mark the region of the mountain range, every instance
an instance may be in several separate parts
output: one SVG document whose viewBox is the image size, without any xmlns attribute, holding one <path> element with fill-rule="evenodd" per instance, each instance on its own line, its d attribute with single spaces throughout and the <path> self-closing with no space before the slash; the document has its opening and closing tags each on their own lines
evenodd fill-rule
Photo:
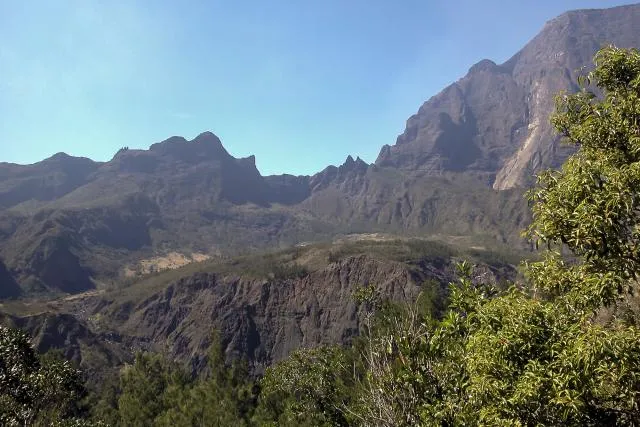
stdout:
<svg viewBox="0 0 640 427">
<path fill-rule="evenodd" d="M 221 328 L 227 351 L 249 357 L 258 370 L 299 346 L 347 340 L 358 332 L 358 310 L 351 298 L 354 287 L 374 282 L 380 291 L 402 301 L 416 296 L 426 280 L 438 282 L 438 293 L 453 276 L 451 266 L 459 253 L 484 253 L 478 265 L 497 280 L 515 275 L 512 264 L 487 253 L 528 250 L 520 234 L 530 219 L 524 193 L 541 169 L 558 167 L 573 150 L 562 145 L 549 122 L 556 92 L 578 90 L 577 77 L 591 67 L 593 55 L 601 46 L 640 47 L 640 4 L 607 9 L 570 11 L 548 22 L 537 36 L 502 65 L 486 59 L 472 66 L 466 75 L 423 103 L 394 144 L 383 146 L 373 165 L 349 156 L 342 165 L 328 167 L 312 176 L 261 176 L 252 157 L 236 158 L 229 154 L 216 134 L 206 131 L 190 141 L 177 135 L 151 145 L 148 150 L 122 148 L 106 163 L 59 153 L 34 165 L 0 164 L 0 300 L 1 321 L 28 329 L 37 337 L 40 349 L 63 346 L 71 358 L 82 359 L 81 348 L 97 347 L 97 358 L 115 365 L 130 356 L 130 349 L 165 344 L 174 356 L 190 360 L 196 369 L 208 341 L 201 322 Z M 438 249 L 439 255 L 386 257 L 416 247 L 408 237 Z M 371 242 L 344 257 L 349 238 Z M 250 273 L 268 257 L 269 267 L 259 274 Z M 246 255 L 275 248 L 285 250 L 274 255 Z M 385 256 L 372 256 L 382 236 Z M 30 302 L 13 301 L 21 297 L 38 297 Z"/>
<path fill-rule="evenodd" d="M 330 166 L 314 176 L 260 176 L 253 157 L 237 159 L 229 155 L 215 135 L 206 131 L 191 141 L 176 137 L 154 144 L 147 150 L 122 149 L 106 164 L 59 154 L 37 164 L 28 166 L 0 165 L 0 204 L 4 207 L 0 214 L 0 254 L 12 275 L 26 293 L 58 292 L 77 293 L 116 282 L 139 261 L 171 252 L 206 254 L 210 256 L 226 255 L 248 250 L 284 247 L 303 242 L 329 239 L 341 233 L 382 231 L 394 234 L 424 236 L 439 233 L 449 236 L 483 236 L 509 243 L 526 217 L 520 192 L 496 192 L 465 177 L 428 176 L 391 167 L 372 165 L 350 157 L 339 167 Z M 498 228 L 499 223 L 512 225 Z"/>
<path fill-rule="evenodd" d="M 416 236 L 441 236 L 444 240 L 460 239 L 523 246 L 518 233 L 529 218 L 521 190 L 529 186 L 536 171 L 561 164 L 572 149 L 561 146 L 548 121 L 558 90 L 577 91 L 576 79 L 581 68 L 590 66 L 595 50 L 608 43 L 627 48 L 640 45 L 640 34 L 634 29 L 640 20 L 640 5 L 568 12 L 548 22 L 534 39 L 502 65 L 486 59 L 472 66 L 466 75 L 424 103 L 410 119 L 394 145 L 384 145 L 374 165 L 350 157 L 340 166 L 331 166 L 312 176 L 260 176 L 253 157 L 234 159 L 214 134 L 206 131 L 191 141 L 176 136 L 150 146 L 149 150 L 121 150 L 105 164 L 60 153 L 33 165 L 0 164 L 0 258 L 25 292 L 80 292 L 123 277 L 123 265 L 168 252 L 222 254 L 327 239 L 342 233 L 379 231 Z"/>
</svg>

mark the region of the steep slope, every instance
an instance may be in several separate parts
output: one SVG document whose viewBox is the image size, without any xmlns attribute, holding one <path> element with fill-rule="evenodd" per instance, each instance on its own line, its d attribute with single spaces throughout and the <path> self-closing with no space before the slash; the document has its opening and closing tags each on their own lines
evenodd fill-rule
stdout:
<svg viewBox="0 0 640 427">
<path fill-rule="evenodd" d="M 258 372 L 274 361 L 282 359 L 296 348 L 326 343 L 344 343 L 359 333 L 359 308 L 351 297 L 357 286 L 376 284 L 384 294 L 396 299 L 415 297 L 423 280 L 427 278 L 424 274 L 412 274 L 402 264 L 378 261 L 362 256 L 345 260 L 302 278 L 285 280 L 253 279 L 238 277 L 222 277 L 215 274 L 198 274 L 178 281 L 164 290 L 135 305 L 123 324 L 122 330 L 131 336 L 148 337 L 155 343 L 170 343 L 171 356 L 190 359 L 197 366 L 209 342 L 211 328 L 216 327 L 221 331 L 227 352 L 236 357 L 247 357 Z"/>
<path fill-rule="evenodd" d="M 32 165 L 20 165 L 4 163 L 0 163 L 0 209 L 8 208 L 29 200 L 48 201 L 57 199 L 87 183 L 91 174 L 96 171 L 100 164 L 89 159 L 73 157 L 63 153 L 59 153 L 43 161 Z"/>
<path fill-rule="evenodd" d="M 262 177 L 256 169 L 253 157 L 238 160 L 229 155 L 215 135 L 207 131 L 190 142 L 177 136 L 153 145 L 147 150 L 121 149 L 111 161 L 102 164 L 86 178 L 85 184 L 53 200 L 32 199 L 0 212 L 0 254 L 26 293 L 77 293 L 122 280 L 126 267 L 143 259 L 170 252 L 216 254 L 286 246 L 305 241 L 323 240 L 342 233 L 379 231 L 421 236 L 435 234 L 477 236 L 511 244 L 527 219 L 520 194 L 499 194 L 474 184 L 464 185 L 446 180 L 435 180 L 408 175 L 404 171 L 378 167 L 350 157 L 340 167 L 331 166 L 311 177 L 278 176 Z"/>
<path fill-rule="evenodd" d="M 0 313 L 0 324 L 7 326 L 24 330 L 32 337 L 32 344 L 38 353 L 44 353 L 51 350 L 59 350 L 64 358 L 72 361 L 82 369 L 83 375 L 90 390 L 99 390 L 103 387 L 105 378 L 113 377 L 117 373 L 117 369 L 126 362 L 130 363 L 133 358 L 133 351 L 141 348 L 137 342 L 113 332 L 97 333 L 91 330 L 87 323 L 73 315 L 62 313 L 47 312 L 28 316 L 19 316 Z"/>
<path fill-rule="evenodd" d="M 15 280 L 7 269 L 4 263 L 0 259 L 0 299 L 16 297 L 21 294 L 21 288 Z"/>
<path fill-rule="evenodd" d="M 311 196 L 299 205 L 318 217 L 352 232 L 379 231 L 392 232 L 401 235 L 417 235 L 422 236 L 438 234 L 453 236 L 467 236 L 482 240 L 486 239 L 494 244 L 505 243 L 519 247 L 523 244 L 518 233 L 529 221 L 528 209 L 520 191 L 497 192 L 471 179 L 452 179 L 442 176 L 433 176 L 411 173 L 391 167 L 369 166 L 347 160 L 340 168 L 329 168 L 311 179 L 313 190 Z"/>
<path fill-rule="evenodd" d="M 486 59 L 473 66 L 466 76 L 423 104 L 417 113 L 408 120 L 405 132 L 397 138 L 396 145 L 383 147 L 376 161 L 376 165 L 435 175 L 461 173 L 481 180 L 499 190 L 528 185 L 531 175 L 542 168 L 559 166 L 571 150 L 560 146 L 548 120 L 554 106 L 553 96 L 560 90 L 576 90 L 576 79 L 580 69 L 591 65 L 593 56 L 600 47 L 610 43 L 622 47 L 640 47 L 640 34 L 635 30 L 640 22 L 640 4 L 601 10 L 583 10 L 568 12 L 548 22 L 540 33 L 519 52 L 501 66 Z"/>
<path fill-rule="evenodd" d="M 80 292 L 97 286 L 95 280 L 114 280 L 122 273 L 124 263 L 159 252 L 173 250 L 215 253 L 221 249 L 263 247 L 269 244 L 280 244 L 281 230 L 290 230 L 292 236 L 283 245 L 297 241 L 295 215 L 269 206 L 273 201 L 285 204 L 295 203 L 308 195 L 307 178 L 286 176 L 273 177 L 269 182 L 258 173 L 253 156 L 243 159 L 237 159 L 228 154 L 217 137 L 208 131 L 190 141 L 177 136 L 152 145 L 149 150 L 120 150 L 111 161 L 101 164 L 61 155 L 30 166 L 3 165 L 4 180 L 9 194 L 17 194 L 0 214 L 0 252 L 13 274 L 27 291 L 45 291 Z M 34 192 L 27 191 L 25 185 L 36 182 L 40 185 Z M 302 229 L 299 237 L 308 237 Z"/>
<path fill-rule="evenodd" d="M 431 297 L 434 314 L 439 312 L 447 292 L 447 284 L 454 279 L 454 263 L 462 254 L 450 247 L 431 241 L 385 239 L 381 235 L 372 240 L 363 236 L 362 240 L 337 241 L 332 244 L 321 244 L 186 267 L 179 271 L 149 276 L 126 289 L 89 293 L 40 304 L 35 303 L 12 309 L 23 314 L 0 316 L 0 322 L 22 327 L 30 332 L 39 351 L 62 347 L 67 356 L 95 369 L 95 360 L 101 360 L 107 368 L 127 361 L 138 348 L 163 352 L 190 365 L 194 371 L 201 370 L 213 328 L 221 332 L 222 342 L 228 356 L 247 358 L 254 373 L 259 373 L 268 365 L 287 356 L 292 350 L 321 343 L 349 343 L 360 331 L 363 309 L 354 299 L 353 294 L 358 287 L 372 285 L 384 296 L 394 301 L 412 301 L 421 290 Z M 480 253 L 476 275 L 490 281 L 514 276 L 515 272 L 512 266 L 487 253 Z M 473 253 L 466 252 L 465 258 L 474 257 Z"/>
</svg>

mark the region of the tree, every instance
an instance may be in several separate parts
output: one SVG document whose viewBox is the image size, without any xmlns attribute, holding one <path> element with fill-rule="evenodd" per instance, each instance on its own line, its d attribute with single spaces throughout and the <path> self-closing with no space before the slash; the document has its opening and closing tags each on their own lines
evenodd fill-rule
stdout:
<svg viewBox="0 0 640 427">
<path fill-rule="evenodd" d="M 348 426 L 348 417 L 345 410 L 349 397 L 350 388 L 354 384 L 350 382 L 351 371 L 346 352 L 342 348 L 335 346 L 322 346 L 317 348 L 301 349 L 294 352 L 285 360 L 273 367 L 268 368 L 261 382 L 262 387 L 258 412 L 261 425 L 286 426 Z"/>
<path fill-rule="evenodd" d="M 120 378 L 122 392 L 118 399 L 118 411 L 120 424 L 128 426 L 143 426 L 156 425 L 159 418 L 169 409 L 175 407 L 179 395 L 188 384 L 186 377 L 180 369 L 169 362 L 162 355 L 150 353 L 137 353 L 134 364 L 123 367 Z"/>
<path fill-rule="evenodd" d="M 162 354 L 146 353 L 139 353 L 136 357 L 134 364 L 125 367 L 120 374 L 120 394 L 117 399 L 117 408 L 114 424 L 129 426 L 208 426 L 213 425 L 228 426 L 244 426 L 251 417 L 256 398 L 253 381 L 249 377 L 246 365 L 240 362 L 235 362 L 229 365 L 225 362 L 225 354 L 218 334 L 214 332 L 208 355 L 206 373 L 198 378 L 193 378 L 185 373 L 178 365 L 169 361 Z M 104 400 L 100 400 L 101 413 L 109 414 L 111 395 L 107 394 Z"/>
<path fill-rule="evenodd" d="M 229 367 L 225 360 L 225 356 L 219 334 L 214 331 L 208 354 L 207 368 L 208 374 L 190 387 L 179 390 L 174 390 L 173 403 L 157 421 L 157 425 L 176 426 L 174 425 L 205 426 L 214 425 L 239 427 L 245 425 L 251 417 L 256 398 L 252 381 L 251 381 L 245 364 L 239 361 L 234 361 Z"/>
<path fill-rule="evenodd" d="M 441 332 L 453 325 L 463 325 L 460 358 L 464 367 L 464 401 L 455 405 L 460 418 L 475 415 L 478 422 L 496 425 L 554 424 L 575 425 L 631 424 L 640 418 L 640 330 L 619 315 L 618 307 L 624 304 L 637 282 L 640 265 L 639 241 L 640 199 L 640 53 L 608 46 L 595 56 L 595 70 L 582 80 L 585 88 L 577 94 L 559 94 L 552 123 L 568 142 L 577 145 L 578 151 L 557 171 L 549 171 L 540 175 L 537 187 L 528 194 L 533 206 L 533 222 L 528 232 L 530 237 L 548 248 L 542 261 L 526 265 L 527 287 L 514 287 L 494 298 L 472 298 L 473 306 L 464 308 L 454 302 L 449 323 L 441 326 Z M 597 315 L 604 310 L 613 310 L 609 322 L 597 322 Z M 603 95 L 600 99 L 585 87 L 594 82 Z M 569 249 L 569 257 L 562 255 L 562 249 Z"/>
<path fill-rule="evenodd" d="M 0 326 L 0 424 L 8 426 L 38 425 L 86 425 L 78 417 L 81 413 L 80 403 L 85 393 L 82 379 L 79 371 L 68 362 L 50 353 L 39 357 L 35 352 L 26 334 L 19 330 Z"/>
<path fill-rule="evenodd" d="M 551 121 L 568 143 L 578 146 L 578 150 L 562 167 L 561 171 L 548 171 L 540 176 L 538 188 L 530 192 L 534 219 L 529 231 L 531 237 L 545 243 L 561 243 L 580 259 L 578 263 L 561 264 L 557 253 L 550 252 L 551 261 L 539 264 L 532 277 L 540 291 L 556 294 L 568 291 L 574 280 L 587 281 L 592 285 L 579 287 L 581 303 L 585 309 L 614 304 L 628 293 L 640 270 L 639 223 L 640 199 L 640 55 L 636 49 L 627 50 L 611 47 L 601 50 L 595 57 L 596 69 L 581 81 L 586 84 L 594 82 L 605 95 L 601 100 L 586 88 L 574 95 L 562 94 L 557 97 L 557 111 Z M 544 278 L 543 270 L 548 267 L 562 275 L 554 284 Z"/>
</svg>

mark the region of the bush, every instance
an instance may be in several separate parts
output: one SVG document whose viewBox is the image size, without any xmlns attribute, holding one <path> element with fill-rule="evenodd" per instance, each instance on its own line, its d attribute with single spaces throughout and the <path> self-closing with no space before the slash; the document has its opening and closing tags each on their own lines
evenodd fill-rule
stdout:
<svg viewBox="0 0 640 427">
<path fill-rule="evenodd" d="M 85 394 L 80 372 L 72 367 L 70 363 L 51 354 L 40 357 L 35 353 L 26 334 L 19 330 L 0 326 L 0 424 L 7 426 L 38 425 L 49 425 L 70 422 L 81 413 L 80 403 Z"/>
</svg>

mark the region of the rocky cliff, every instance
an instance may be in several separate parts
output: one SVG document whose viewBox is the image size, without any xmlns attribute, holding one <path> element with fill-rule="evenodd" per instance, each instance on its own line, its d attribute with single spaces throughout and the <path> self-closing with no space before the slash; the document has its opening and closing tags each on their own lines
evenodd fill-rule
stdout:
<svg viewBox="0 0 640 427">
<path fill-rule="evenodd" d="M 34 310 L 32 315 L 0 315 L 0 322 L 25 329 L 34 337 L 34 345 L 41 351 L 60 348 L 66 355 L 99 376 L 100 366 L 111 367 L 130 360 L 134 352 L 140 350 L 159 351 L 187 364 L 195 373 L 202 368 L 213 328 L 220 331 L 224 349 L 229 358 L 246 358 L 253 373 L 260 373 L 268 365 L 285 357 L 294 349 L 322 344 L 347 344 L 360 333 L 365 308 L 354 300 L 354 291 L 363 286 L 374 286 L 382 296 L 396 302 L 414 301 L 419 292 L 427 292 L 435 315 L 446 299 L 448 283 L 455 280 L 454 265 L 459 255 L 446 246 L 430 241 L 361 240 L 327 245 L 310 245 L 302 248 L 199 266 L 195 273 L 167 272 L 148 278 L 125 289 L 89 293 L 60 299 L 39 307 L 30 305 L 16 311 Z M 485 261 L 478 260 L 476 273 L 484 282 L 513 277 L 515 271 L 512 265 L 485 256 Z M 303 269 L 275 274 L 283 265 L 299 266 Z"/>
<path fill-rule="evenodd" d="M 620 47 L 640 47 L 640 34 L 635 29 L 640 22 L 640 4 L 600 10 L 583 10 L 568 12 L 548 22 L 539 34 L 509 60 L 499 65 L 489 60 L 484 60 L 471 67 L 467 75 L 423 104 L 417 113 L 408 120 L 405 131 L 398 138 L 395 145 L 383 147 L 376 161 L 377 165 L 436 175 L 461 173 L 476 177 L 497 190 L 526 186 L 531 183 L 531 175 L 542 168 L 558 167 L 570 152 L 569 148 L 561 146 L 549 122 L 549 117 L 554 107 L 554 95 L 562 90 L 577 91 L 576 80 L 579 74 L 591 66 L 594 53 L 605 44 L 614 44 Z"/>
</svg>

